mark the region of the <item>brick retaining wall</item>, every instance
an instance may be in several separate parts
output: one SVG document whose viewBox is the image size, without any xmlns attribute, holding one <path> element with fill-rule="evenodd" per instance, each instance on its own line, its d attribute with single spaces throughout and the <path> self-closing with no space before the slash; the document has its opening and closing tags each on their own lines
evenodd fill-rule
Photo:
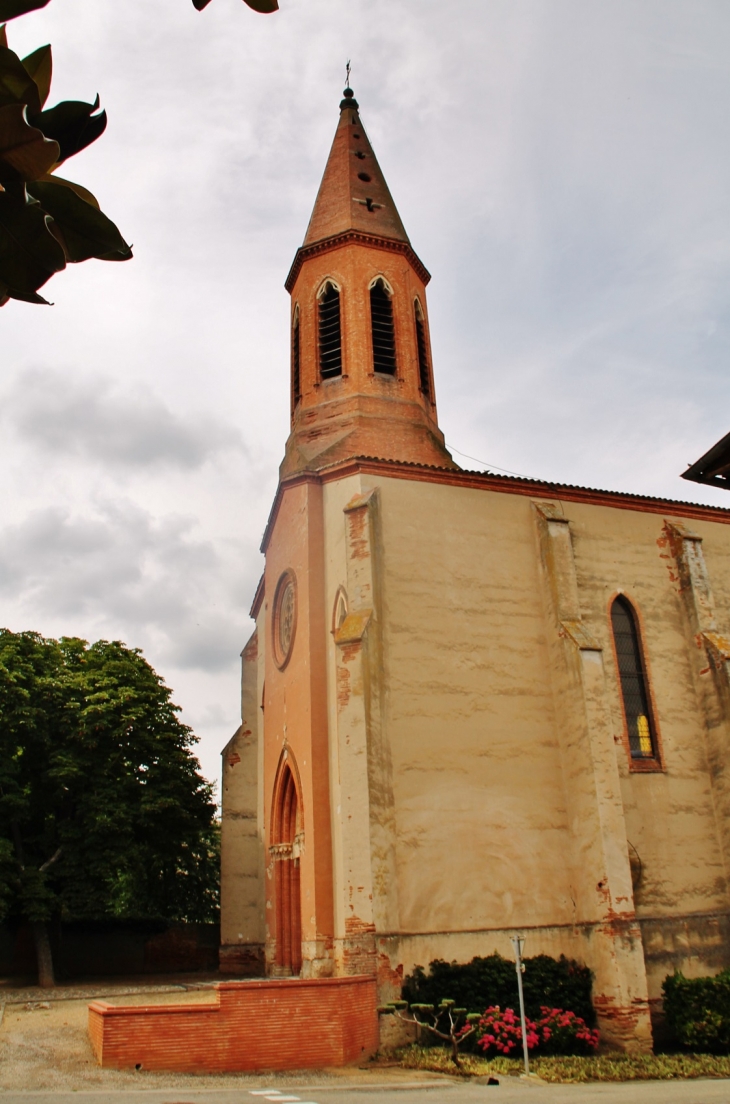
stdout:
<svg viewBox="0 0 730 1104">
<path fill-rule="evenodd" d="M 373 977 L 359 976 L 327 979 L 280 979 L 218 983 L 216 1003 L 148 1006 L 120 1006 L 97 1000 L 89 1005 L 89 1035 L 99 1064 L 104 1067 L 197 1072 L 298 1069 L 346 1065 L 373 1054 L 378 1045 L 377 986 Z"/>
</svg>

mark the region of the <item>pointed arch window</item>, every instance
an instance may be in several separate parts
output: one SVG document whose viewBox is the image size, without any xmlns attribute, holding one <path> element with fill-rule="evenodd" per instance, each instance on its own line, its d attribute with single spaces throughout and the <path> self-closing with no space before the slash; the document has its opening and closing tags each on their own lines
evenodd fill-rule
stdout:
<svg viewBox="0 0 730 1104">
<path fill-rule="evenodd" d="M 295 308 L 292 325 L 292 345 L 291 349 L 292 367 L 292 403 L 293 409 L 297 405 L 301 398 L 300 344 L 300 332 L 299 309 L 298 304 Z"/>
<path fill-rule="evenodd" d="M 371 322 L 374 372 L 394 376 L 396 372 L 396 360 L 395 337 L 392 297 L 382 277 L 375 282 L 370 289 Z"/>
<path fill-rule="evenodd" d="M 656 734 L 636 612 L 629 601 L 620 594 L 614 601 L 611 608 L 611 621 L 619 672 L 619 678 L 631 758 L 635 760 L 656 760 L 658 756 Z"/>
<path fill-rule="evenodd" d="M 320 294 L 318 300 L 318 328 L 320 375 L 324 379 L 342 376 L 341 318 L 340 307 L 340 293 L 335 284 L 328 280 Z"/>
<path fill-rule="evenodd" d="M 430 399 L 431 395 L 430 369 L 424 315 L 420 302 L 416 299 L 414 305 L 417 345 L 420 390 L 425 397 Z"/>
</svg>

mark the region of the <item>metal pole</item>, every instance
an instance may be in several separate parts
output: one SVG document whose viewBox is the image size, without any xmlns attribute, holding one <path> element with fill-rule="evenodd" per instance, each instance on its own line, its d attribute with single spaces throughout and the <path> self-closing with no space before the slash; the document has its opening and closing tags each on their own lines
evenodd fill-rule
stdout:
<svg viewBox="0 0 730 1104">
<path fill-rule="evenodd" d="M 523 1049 L 525 1073 L 528 1077 L 530 1072 L 529 1065 L 529 1058 L 527 1040 L 526 1024 L 522 978 L 524 967 L 522 960 L 522 953 L 524 946 L 524 937 L 517 936 L 511 939 L 515 954 L 520 1010 Z"/>
</svg>

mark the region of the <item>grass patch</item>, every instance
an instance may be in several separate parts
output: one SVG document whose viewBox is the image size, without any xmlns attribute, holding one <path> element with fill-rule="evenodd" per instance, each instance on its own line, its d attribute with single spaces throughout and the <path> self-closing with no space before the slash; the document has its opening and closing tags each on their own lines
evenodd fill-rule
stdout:
<svg viewBox="0 0 730 1104">
<path fill-rule="evenodd" d="M 569 1083 L 609 1081 L 662 1080 L 705 1078 L 730 1078 L 730 1056 L 718 1056 L 698 1054 L 668 1055 L 615 1055 L 580 1057 L 535 1057 L 530 1060 L 530 1070 L 548 1082 Z M 396 1057 L 403 1068 L 428 1070 L 453 1074 L 457 1073 L 447 1050 L 437 1047 L 426 1048 L 416 1045 L 396 1051 Z M 502 1057 L 489 1060 L 470 1054 L 462 1054 L 461 1059 L 463 1076 L 498 1076 L 517 1075 L 523 1071 L 523 1061 Z"/>
</svg>

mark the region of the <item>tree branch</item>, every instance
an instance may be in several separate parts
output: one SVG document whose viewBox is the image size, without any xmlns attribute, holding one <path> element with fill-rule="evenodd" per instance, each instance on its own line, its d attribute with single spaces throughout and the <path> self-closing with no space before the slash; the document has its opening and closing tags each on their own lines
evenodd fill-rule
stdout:
<svg viewBox="0 0 730 1104">
<path fill-rule="evenodd" d="M 22 840 L 19 825 L 16 819 L 11 822 L 11 827 L 16 856 L 21 871 L 25 870 Z"/>
<path fill-rule="evenodd" d="M 39 873 L 44 873 L 58 860 L 62 853 L 62 847 L 59 847 L 52 857 L 47 860 L 39 869 Z"/>
</svg>

